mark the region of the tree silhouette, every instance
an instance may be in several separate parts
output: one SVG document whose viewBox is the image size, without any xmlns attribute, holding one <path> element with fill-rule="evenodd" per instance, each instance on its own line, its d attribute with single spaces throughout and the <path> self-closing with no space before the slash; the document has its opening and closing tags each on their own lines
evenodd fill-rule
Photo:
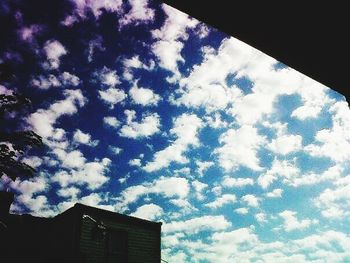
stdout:
<svg viewBox="0 0 350 263">
<path fill-rule="evenodd" d="M 16 93 L 12 94 L 0 94 L 0 177 L 6 175 L 14 181 L 18 177 L 31 177 L 35 175 L 36 170 L 29 165 L 21 161 L 21 158 L 30 148 L 42 146 L 43 144 L 42 137 L 31 130 L 23 129 L 23 119 L 28 110 L 31 105 L 31 101 L 26 97 Z"/>
</svg>

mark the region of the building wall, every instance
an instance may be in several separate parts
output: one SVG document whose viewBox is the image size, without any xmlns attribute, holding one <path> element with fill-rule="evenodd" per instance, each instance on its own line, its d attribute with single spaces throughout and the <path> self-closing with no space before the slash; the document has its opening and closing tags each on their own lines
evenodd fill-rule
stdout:
<svg viewBox="0 0 350 263">
<path fill-rule="evenodd" d="M 122 223 L 109 219 L 100 219 L 108 228 L 118 231 L 126 231 L 128 234 L 128 263 L 160 263 L 160 230 L 146 228 L 147 226 Z M 82 219 L 80 238 L 80 251 L 87 263 L 95 263 L 106 262 L 106 241 L 104 238 L 94 235 L 94 229 L 96 229 L 96 224 L 91 220 L 87 218 Z"/>
</svg>

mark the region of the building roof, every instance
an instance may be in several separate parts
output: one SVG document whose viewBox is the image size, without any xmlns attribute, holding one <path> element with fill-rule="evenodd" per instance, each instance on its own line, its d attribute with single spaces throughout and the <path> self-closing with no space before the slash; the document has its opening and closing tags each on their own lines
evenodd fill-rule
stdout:
<svg viewBox="0 0 350 263">
<path fill-rule="evenodd" d="M 85 214 L 89 215 L 93 215 L 93 217 L 99 220 L 102 219 L 106 219 L 115 220 L 122 223 L 126 223 L 132 225 L 147 226 L 145 227 L 158 229 L 161 227 L 162 223 L 160 222 L 156 222 L 143 219 L 114 212 L 107 210 L 82 204 L 77 202 L 74 206 L 68 209 L 54 218 L 57 218 L 70 214 L 78 213 L 81 216 Z"/>
</svg>

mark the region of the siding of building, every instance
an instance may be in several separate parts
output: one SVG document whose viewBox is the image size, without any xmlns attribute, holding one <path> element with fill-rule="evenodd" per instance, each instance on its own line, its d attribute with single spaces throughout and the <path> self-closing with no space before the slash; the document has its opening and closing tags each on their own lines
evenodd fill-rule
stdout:
<svg viewBox="0 0 350 263">
<path fill-rule="evenodd" d="M 103 223 L 106 227 L 108 231 L 123 231 L 127 232 L 128 238 L 128 263 L 160 263 L 160 227 L 149 227 L 145 224 L 135 224 L 131 222 L 123 222 L 110 218 L 105 218 L 100 215 L 93 215 L 89 215 L 98 217 L 98 221 Z M 80 236 L 80 251 L 86 263 L 94 263 L 107 262 L 106 239 L 101 236 L 94 235 L 96 228 L 96 224 L 88 218 L 82 218 Z"/>
<path fill-rule="evenodd" d="M 112 212 L 105 210 L 79 204 L 52 218 L 41 218 L 28 215 L 8 215 L 2 219 L 7 226 L 0 228 L 0 243 L 3 250 L 0 248 L 0 263 L 34 262 L 39 263 L 49 262 L 54 263 L 126 263 L 123 259 L 123 255 L 128 255 L 127 263 L 160 263 L 161 259 L 160 241 L 161 235 L 161 223 L 153 222 Z M 122 240 L 127 240 L 127 242 L 119 242 Z M 111 254 L 114 257 L 106 257 Z M 106 245 L 113 244 L 109 247 Z"/>
</svg>

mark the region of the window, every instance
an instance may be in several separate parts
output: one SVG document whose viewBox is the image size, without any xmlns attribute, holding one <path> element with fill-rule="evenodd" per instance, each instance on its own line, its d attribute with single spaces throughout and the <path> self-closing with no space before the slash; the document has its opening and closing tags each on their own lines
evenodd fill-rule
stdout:
<svg viewBox="0 0 350 263">
<path fill-rule="evenodd" d="M 107 262 L 110 263 L 127 263 L 128 261 L 128 236 L 126 231 L 111 230 L 111 228 L 108 233 L 107 240 Z"/>
</svg>

